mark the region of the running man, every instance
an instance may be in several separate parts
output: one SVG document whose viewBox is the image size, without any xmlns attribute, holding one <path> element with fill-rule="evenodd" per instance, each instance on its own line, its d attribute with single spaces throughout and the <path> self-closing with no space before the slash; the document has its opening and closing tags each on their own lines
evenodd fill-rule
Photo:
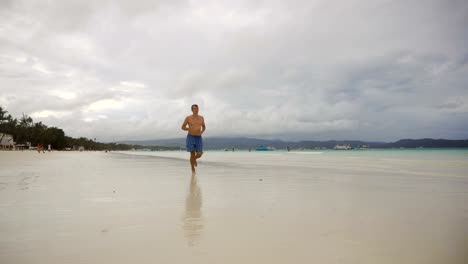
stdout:
<svg viewBox="0 0 468 264">
<path fill-rule="evenodd" d="M 181 127 L 183 131 L 188 131 L 186 143 L 187 152 L 190 152 L 190 161 L 192 172 L 195 175 L 195 167 L 197 167 L 197 159 L 203 155 L 203 144 L 201 136 L 206 129 L 206 128 L 203 116 L 198 115 L 199 108 L 197 104 L 191 106 L 192 115 L 186 117 Z"/>
</svg>

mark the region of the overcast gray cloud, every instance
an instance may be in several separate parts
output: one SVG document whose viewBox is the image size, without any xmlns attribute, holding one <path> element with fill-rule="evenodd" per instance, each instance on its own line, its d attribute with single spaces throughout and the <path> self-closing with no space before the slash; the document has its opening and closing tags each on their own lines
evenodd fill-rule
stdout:
<svg viewBox="0 0 468 264">
<path fill-rule="evenodd" d="M 390 141 L 401 138 L 421 138 L 426 137 L 459 139 L 468 137 L 468 4 L 464 1 L 429 0 L 425 1 L 304 1 L 83 1 L 1 0 L 0 5 L 0 104 L 16 117 L 23 112 L 48 125 L 62 127 L 69 136 L 96 138 L 101 141 L 182 137 L 180 126 L 192 103 L 199 104 L 208 126 L 206 136 L 242 136 L 289 139 L 354 139 Z"/>
</svg>

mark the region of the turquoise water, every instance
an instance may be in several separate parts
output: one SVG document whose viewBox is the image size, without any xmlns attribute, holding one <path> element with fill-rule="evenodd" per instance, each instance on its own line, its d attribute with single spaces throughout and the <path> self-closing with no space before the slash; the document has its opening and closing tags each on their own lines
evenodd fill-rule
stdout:
<svg viewBox="0 0 468 264">
<path fill-rule="evenodd" d="M 318 150 L 292 150 L 288 152 L 287 150 L 261 151 L 235 150 L 234 152 L 221 150 L 206 150 L 205 160 L 208 154 L 215 154 L 220 160 L 227 159 L 232 159 L 234 156 L 241 159 L 251 159 L 255 160 L 257 156 L 262 161 L 266 156 L 281 158 L 285 160 L 294 160 L 299 159 L 312 161 L 323 158 L 334 158 L 342 159 L 354 158 L 365 159 L 371 162 L 384 159 L 399 160 L 412 160 L 410 161 L 422 160 L 438 162 L 444 162 L 455 161 L 458 163 L 464 163 L 468 164 L 468 148 L 422 148 L 418 149 L 379 149 L 357 150 L 334 150 L 330 149 Z M 151 154 L 160 155 L 179 155 L 185 158 L 186 151 L 156 151 Z"/>
<path fill-rule="evenodd" d="M 444 154 L 459 155 L 468 157 L 468 148 L 416 148 L 412 149 L 376 149 L 358 150 L 359 149 L 348 150 L 319 149 L 295 150 L 289 151 L 289 153 L 312 153 L 335 154 L 346 154 L 344 155 L 351 154 L 374 155 L 385 154 Z M 279 154 L 288 153 L 288 151 L 281 149 L 271 151 L 258 151 L 252 150 L 251 152 L 269 154 Z M 215 150 L 204 150 L 210 152 L 231 152 L 233 151 Z M 239 150 L 237 149 L 233 152 L 249 152 L 248 150 Z"/>
<path fill-rule="evenodd" d="M 374 148 L 376 149 L 369 148 L 371 149 L 363 150 L 354 149 L 352 150 L 345 150 L 323 149 L 310 149 L 300 150 L 292 149 L 291 152 L 301 151 L 308 152 L 324 151 L 337 152 L 394 152 L 449 152 L 463 152 L 468 153 L 468 148 L 407 148 L 403 149 L 397 148 Z M 252 152 L 261 152 L 265 153 L 280 152 L 288 152 L 284 149 L 278 149 L 273 151 L 258 151 L 252 150 Z M 207 149 L 206 151 L 228 152 L 232 152 L 231 150 L 227 151 L 223 150 L 215 150 Z M 249 152 L 245 149 L 235 149 L 235 151 L 240 151 Z"/>
</svg>

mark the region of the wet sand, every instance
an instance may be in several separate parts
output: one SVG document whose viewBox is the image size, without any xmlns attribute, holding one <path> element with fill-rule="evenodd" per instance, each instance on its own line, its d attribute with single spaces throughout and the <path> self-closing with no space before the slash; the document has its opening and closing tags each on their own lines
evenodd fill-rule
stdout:
<svg viewBox="0 0 468 264">
<path fill-rule="evenodd" d="M 44 153 L 0 151 L 0 263 L 276 263 L 468 263 L 468 159 L 466 155 L 424 154 L 341 154 L 337 155 L 293 153 L 280 154 L 256 153 L 206 153 L 199 163 L 197 176 L 191 177 L 187 153 L 177 152 L 141 153 L 63 152 Z"/>
</svg>

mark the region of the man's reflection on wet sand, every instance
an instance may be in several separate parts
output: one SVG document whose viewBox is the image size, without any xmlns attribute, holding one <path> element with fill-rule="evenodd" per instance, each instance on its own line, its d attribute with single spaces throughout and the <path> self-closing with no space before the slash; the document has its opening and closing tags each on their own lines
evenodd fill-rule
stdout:
<svg viewBox="0 0 468 264">
<path fill-rule="evenodd" d="M 197 177 L 194 175 L 192 175 L 189 188 L 185 202 L 185 213 L 183 218 L 184 222 L 183 225 L 185 236 L 187 239 L 189 246 L 195 246 L 199 240 L 203 227 L 203 222 L 201 210 L 202 206 L 202 195 L 201 190 L 197 183 Z"/>
</svg>

